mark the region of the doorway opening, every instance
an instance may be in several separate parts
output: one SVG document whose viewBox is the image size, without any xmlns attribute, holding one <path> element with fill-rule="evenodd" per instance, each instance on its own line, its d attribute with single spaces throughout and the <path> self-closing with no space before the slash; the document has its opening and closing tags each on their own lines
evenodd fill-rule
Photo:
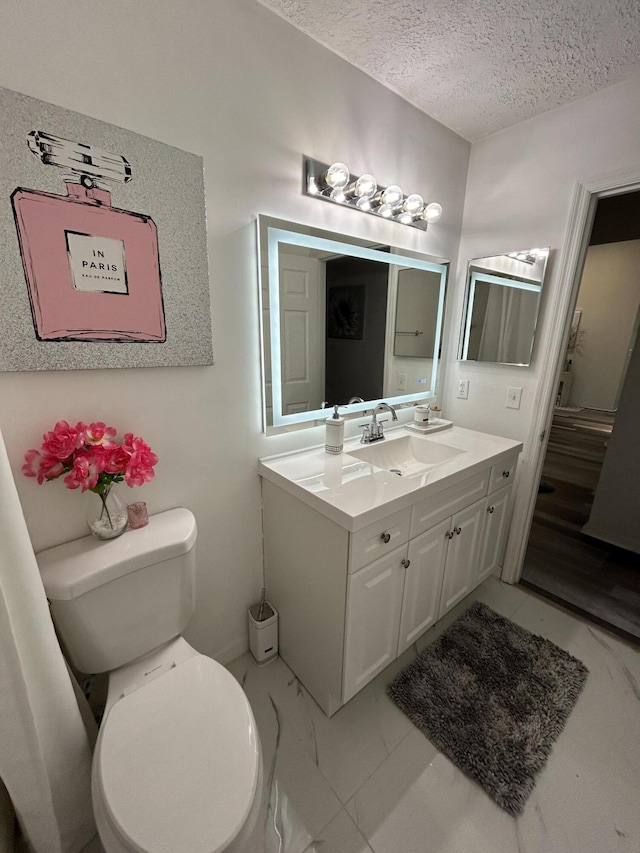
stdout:
<svg viewBox="0 0 640 853">
<path fill-rule="evenodd" d="M 556 400 L 520 582 L 640 643 L 640 534 L 636 528 L 640 510 L 640 487 L 633 482 L 640 474 L 640 345 L 638 330 L 640 315 L 640 191 L 599 198 L 558 385 Z"/>
</svg>

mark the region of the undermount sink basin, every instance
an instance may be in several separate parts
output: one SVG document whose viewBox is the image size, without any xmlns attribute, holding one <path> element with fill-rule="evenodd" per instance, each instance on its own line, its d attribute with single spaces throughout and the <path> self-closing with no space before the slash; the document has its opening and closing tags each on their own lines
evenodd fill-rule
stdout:
<svg viewBox="0 0 640 853">
<path fill-rule="evenodd" d="M 385 469 L 404 477 L 416 476 L 436 466 L 450 461 L 466 452 L 458 448 L 438 442 L 433 442 L 426 438 L 406 435 L 399 438 L 390 440 L 386 439 L 348 451 L 350 455 L 377 467 Z"/>
</svg>

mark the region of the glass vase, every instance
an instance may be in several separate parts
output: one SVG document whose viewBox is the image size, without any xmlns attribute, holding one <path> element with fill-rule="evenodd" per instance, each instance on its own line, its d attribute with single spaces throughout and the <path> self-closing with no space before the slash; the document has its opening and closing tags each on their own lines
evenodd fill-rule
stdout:
<svg viewBox="0 0 640 853">
<path fill-rule="evenodd" d="M 126 530 L 128 520 L 126 507 L 119 497 L 116 489 L 110 486 L 101 494 L 91 493 L 90 502 L 87 509 L 86 520 L 92 534 L 100 539 L 112 539 L 122 534 Z"/>
</svg>

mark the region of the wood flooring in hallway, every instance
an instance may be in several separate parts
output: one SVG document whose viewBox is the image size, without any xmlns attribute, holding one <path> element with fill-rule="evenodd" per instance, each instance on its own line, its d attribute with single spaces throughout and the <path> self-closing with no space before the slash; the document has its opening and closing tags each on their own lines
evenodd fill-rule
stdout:
<svg viewBox="0 0 640 853">
<path fill-rule="evenodd" d="M 555 418 L 543 472 L 543 488 L 538 497 L 526 555 L 521 583 L 554 600 L 587 615 L 595 621 L 640 644 L 640 555 L 608 544 L 582 534 L 581 529 L 588 519 L 605 449 L 606 431 L 598 439 L 598 426 L 584 433 L 566 430 L 563 423 L 566 418 L 561 414 Z"/>
</svg>

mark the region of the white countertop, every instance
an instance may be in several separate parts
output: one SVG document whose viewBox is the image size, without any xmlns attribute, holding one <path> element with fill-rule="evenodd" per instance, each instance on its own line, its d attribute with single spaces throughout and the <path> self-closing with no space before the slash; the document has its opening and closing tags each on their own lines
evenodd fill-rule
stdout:
<svg viewBox="0 0 640 853">
<path fill-rule="evenodd" d="M 521 451 L 522 443 L 508 439 L 454 426 L 422 436 L 403 427 L 387 430 L 384 442 L 388 443 L 408 435 L 416 436 L 418 440 L 447 445 L 465 451 L 453 459 L 437 465 L 417 476 L 403 477 L 350 455 L 350 450 L 360 450 L 365 447 L 357 437 L 346 441 L 342 454 L 327 454 L 323 446 L 259 459 L 258 471 L 261 476 L 303 501 L 344 528 L 352 532 L 455 484 L 494 464 L 501 463 Z"/>
</svg>

